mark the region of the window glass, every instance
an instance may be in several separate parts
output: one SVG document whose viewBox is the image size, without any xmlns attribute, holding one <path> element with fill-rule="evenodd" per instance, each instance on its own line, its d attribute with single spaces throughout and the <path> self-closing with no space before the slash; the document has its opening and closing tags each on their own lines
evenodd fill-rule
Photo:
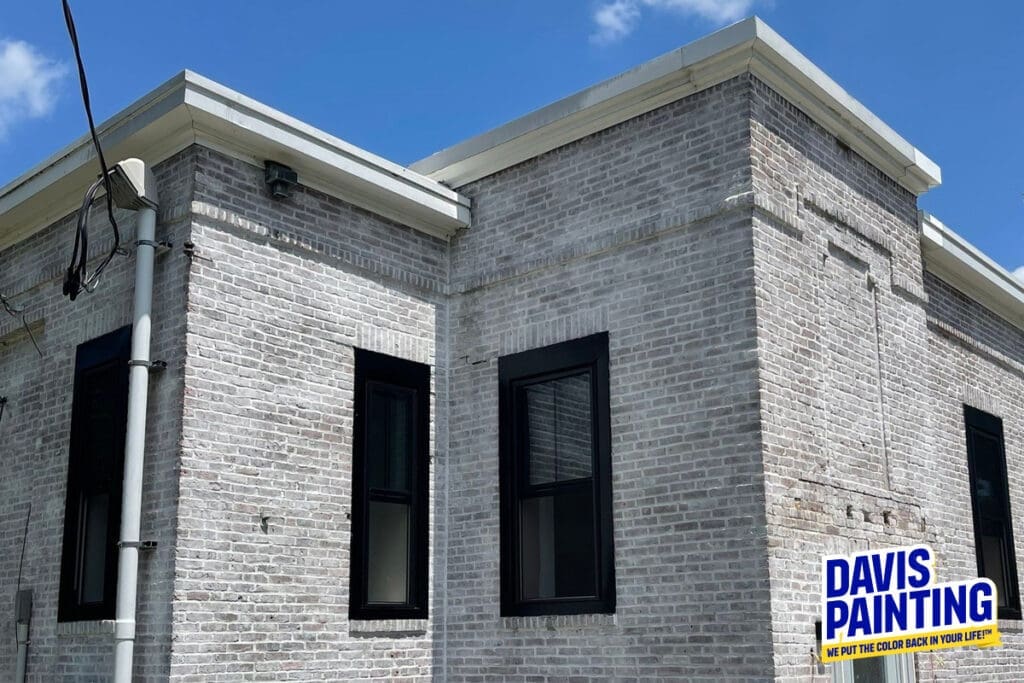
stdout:
<svg viewBox="0 0 1024 683">
<path fill-rule="evenodd" d="M 987 520 L 982 523 L 982 535 L 979 541 L 981 545 L 980 554 L 981 575 L 991 579 L 997 588 L 997 599 L 999 607 L 1009 607 L 1007 584 L 1007 579 L 1004 567 L 1007 550 L 1004 543 L 1006 535 L 1001 523 L 997 521 Z"/>
<path fill-rule="evenodd" d="M 523 615 L 615 612 L 614 573 L 611 525 L 611 479 L 607 333 L 499 358 L 499 392 L 502 550 L 501 559 L 502 615 Z"/>
<path fill-rule="evenodd" d="M 524 388 L 528 426 L 529 480 L 531 484 L 564 481 L 591 476 L 593 458 L 591 389 L 590 376 L 588 372 L 529 385 Z"/>
<path fill-rule="evenodd" d="M 595 574 L 593 499 L 591 487 L 581 487 L 564 493 L 528 498 L 522 501 L 522 595 L 524 599 L 575 597 L 592 597 L 596 595 Z"/>
<path fill-rule="evenodd" d="M 835 662 L 830 665 L 832 683 L 913 683 L 916 679 L 914 656 L 909 653 Z"/>
<path fill-rule="evenodd" d="M 412 448 L 414 444 L 413 422 L 415 390 L 378 383 L 373 383 L 368 387 L 367 406 L 367 464 L 370 488 L 397 491 L 408 491 L 413 457 Z"/>
<path fill-rule="evenodd" d="M 1021 618 L 1009 499 L 1002 422 L 1000 418 L 966 406 L 964 410 L 974 523 L 976 552 L 979 576 L 990 578 L 996 586 L 1000 618 Z"/>
<path fill-rule="evenodd" d="M 373 603 L 406 603 L 409 598 L 408 555 L 410 542 L 409 531 L 409 505 L 372 501 L 369 503 L 368 576 L 367 600 Z"/>
<path fill-rule="evenodd" d="M 349 616 L 354 619 L 423 618 L 427 616 L 428 528 L 427 499 L 429 423 L 429 366 L 363 350 L 356 350 L 355 361 L 351 570 Z"/>
<path fill-rule="evenodd" d="M 72 403 L 58 615 L 60 621 L 109 619 L 114 617 L 117 567 L 117 537 L 119 530 L 124 447 L 127 413 L 128 363 L 131 329 L 126 327 L 78 346 L 76 356 Z"/>
<path fill-rule="evenodd" d="M 890 683 L 886 677 L 886 672 L 883 659 L 880 657 L 874 657 L 870 658 L 852 660 L 853 676 L 853 683 Z"/>
<path fill-rule="evenodd" d="M 82 515 L 83 521 L 81 571 L 80 601 L 85 604 L 102 602 L 104 595 L 109 516 L 109 494 L 100 493 L 84 498 Z"/>
</svg>

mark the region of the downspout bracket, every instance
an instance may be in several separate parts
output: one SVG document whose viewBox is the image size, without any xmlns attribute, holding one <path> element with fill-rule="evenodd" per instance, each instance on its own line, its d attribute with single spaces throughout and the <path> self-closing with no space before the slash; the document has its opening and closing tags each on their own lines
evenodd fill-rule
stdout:
<svg viewBox="0 0 1024 683">
<path fill-rule="evenodd" d="M 143 246 L 148 246 L 154 248 L 156 254 L 161 254 L 173 248 L 173 243 L 169 241 L 160 241 L 145 239 L 140 239 L 136 240 L 136 247 Z"/>
<path fill-rule="evenodd" d="M 158 544 L 157 541 L 149 540 L 143 541 L 120 541 L 118 544 L 119 547 L 137 548 L 140 550 L 155 550 Z"/>
<path fill-rule="evenodd" d="M 149 369 L 151 373 L 161 372 L 167 369 L 167 362 L 160 360 L 149 361 L 143 360 L 128 360 L 128 367 L 133 367 L 137 366 Z"/>
</svg>

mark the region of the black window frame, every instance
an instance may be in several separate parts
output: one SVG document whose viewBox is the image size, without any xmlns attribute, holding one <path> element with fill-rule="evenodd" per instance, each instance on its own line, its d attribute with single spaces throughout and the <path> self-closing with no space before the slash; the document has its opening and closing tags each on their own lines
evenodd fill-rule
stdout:
<svg viewBox="0 0 1024 683">
<path fill-rule="evenodd" d="M 1003 544 L 1006 550 L 1004 561 L 1003 573 L 1010 590 L 1006 598 L 1007 606 L 999 608 L 998 618 L 1020 620 L 1022 617 L 1013 530 L 1013 521 L 1010 498 L 1009 482 L 1006 464 L 1004 433 L 1002 419 L 965 404 L 964 409 L 965 432 L 976 556 L 979 576 L 984 576 L 984 553 L 980 540 L 983 536 L 983 528 L 985 521 L 982 516 L 977 494 L 976 478 L 977 466 L 973 443 L 974 432 L 980 432 L 997 443 L 999 452 L 997 465 L 1003 488 L 1004 509 L 1003 532 Z M 997 590 L 1002 591 L 1003 586 L 997 586 Z"/>
<path fill-rule="evenodd" d="M 80 345 L 76 349 L 71 423 L 58 605 L 58 622 L 113 619 L 115 615 L 118 566 L 118 543 L 120 530 L 123 478 L 125 435 L 127 423 L 128 388 L 131 326 L 126 326 Z M 113 412 L 117 419 L 113 472 L 104 472 L 93 463 L 85 447 L 85 422 L 88 408 L 83 398 L 88 390 L 90 377 L 117 367 L 121 368 L 116 377 L 116 385 L 108 389 L 115 404 Z M 79 599 L 83 559 L 83 496 L 106 492 L 108 500 L 103 600 L 86 604 Z"/>
<path fill-rule="evenodd" d="M 349 618 L 355 620 L 392 619 L 424 619 L 428 617 L 429 529 L 428 499 L 429 493 L 430 366 L 362 349 L 355 349 L 352 485 L 351 556 Z M 379 490 L 371 490 L 366 462 L 367 416 L 367 393 L 377 383 L 415 390 L 413 462 L 410 471 L 409 491 L 401 494 Z M 368 602 L 368 528 L 369 504 L 372 500 L 397 503 L 399 499 L 409 505 L 410 545 L 407 556 L 410 599 L 404 604 L 374 603 Z"/>
<path fill-rule="evenodd" d="M 612 491 L 608 332 L 588 336 L 499 358 L 499 460 L 501 552 L 501 616 L 526 616 L 572 614 L 613 614 L 616 606 L 612 517 Z M 530 484 L 528 457 L 523 448 L 527 415 L 521 387 L 579 373 L 582 369 L 589 372 L 591 393 L 592 459 L 591 483 L 593 496 L 595 596 L 558 598 L 524 599 L 521 595 L 520 521 L 519 514 L 521 501 L 533 495 L 543 495 L 561 487 L 578 486 L 578 480 Z"/>
</svg>

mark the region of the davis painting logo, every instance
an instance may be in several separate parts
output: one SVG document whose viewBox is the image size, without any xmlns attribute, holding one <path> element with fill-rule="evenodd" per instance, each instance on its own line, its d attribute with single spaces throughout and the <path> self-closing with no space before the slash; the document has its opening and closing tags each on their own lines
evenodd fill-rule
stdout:
<svg viewBox="0 0 1024 683">
<path fill-rule="evenodd" d="M 823 560 L 822 621 L 822 661 L 829 662 L 894 654 L 969 646 L 990 647 L 1000 645 L 997 618 L 996 587 L 987 577 L 948 583 L 936 583 L 934 554 L 929 546 L 917 545 L 843 555 L 825 556 Z"/>
</svg>

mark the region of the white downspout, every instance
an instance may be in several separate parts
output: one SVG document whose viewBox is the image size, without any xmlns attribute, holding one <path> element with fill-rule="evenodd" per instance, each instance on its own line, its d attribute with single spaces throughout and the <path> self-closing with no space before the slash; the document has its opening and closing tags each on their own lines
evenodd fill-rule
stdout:
<svg viewBox="0 0 1024 683">
<path fill-rule="evenodd" d="M 136 629 L 137 581 L 140 538 L 144 453 L 150 360 L 151 322 L 156 219 L 154 187 L 151 197 L 141 197 L 149 200 L 147 206 L 131 205 L 124 208 L 137 208 L 136 265 L 133 320 L 125 449 L 116 607 L 114 683 L 131 683 Z M 142 166 L 142 176 L 152 188 L 152 173 L 136 160 L 130 160 L 119 165 L 135 162 Z"/>
<path fill-rule="evenodd" d="M 29 623 L 22 623 L 19 621 L 16 626 L 17 650 L 15 673 L 14 681 L 17 683 L 24 683 L 26 676 L 27 654 L 28 647 Z"/>
<path fill-rule="evenodd" d="M 14 683 L 24 683 L 26 678 L 27 670 L 28 648 L 30 644 L 30 626 L 32 610 L 33 591 L 31 588 L 21 589 L 22 566 L 24 557 L 24 550 L 27 543 L 29 524 L 31 516 L 31 502 L 26 517 L 26 521 L 22 547 L 22 559 L 19 563 L 18 582 L 15 598 L 16 651 Z"/>
</svg>

